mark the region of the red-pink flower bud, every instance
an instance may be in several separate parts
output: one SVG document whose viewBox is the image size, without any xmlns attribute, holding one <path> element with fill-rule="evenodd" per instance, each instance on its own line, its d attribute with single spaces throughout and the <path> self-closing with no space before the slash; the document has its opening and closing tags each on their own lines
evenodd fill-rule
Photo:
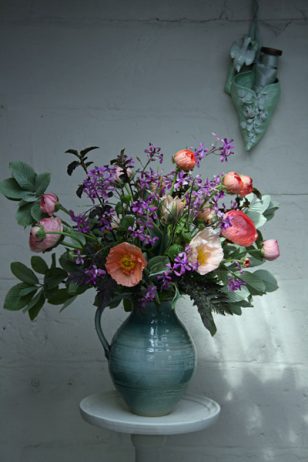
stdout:
<svg viewBox="0 0 308 462">
<path fill-rule="evenodd" d="M 192 170 L 195 166 L 196 162 L 196 158 L 194 152 L 190 150 L 186 149 L 183 149 L 178 151 L 174 154 L 173 159 L 177 166 L 177 167 L 181 169 L 181 170 L 188 171 Z"/>
<path fill-rule="evenodd" d="M 263 242 L 262 253 L 263 251 L 263 256 L 266 260 L 270 260 L 270 261 L 274 260 L 280 256 L 280 252 L 279 248 L 278 241 L 273 239 L 268 239 L 270 240 L 266 240 Z"/>
<path fill-rule="evenodd" d="M 50 232 L 63 232 L 63 225 L 59 217 L 48 217 L 40 220 L 36 225 L 32 226 L 30 233 L 29 242 L 30 247 L 33 252 L 42 252 L 48 250 L 52 248 L 57 244 L 61 237 L 61 234 L 47 234 Z"/>
<path fill-rule="evenodd" d="M 40 201 L 40 210 L 44 213 L 49 214 L 47 215 L 52 216 L 55 211 L 59 200 L 57 196 L 53 193 L 46 193 L 41 196 Z"/>
<path fill-rule="evenodd" d="M 246 247 L 251 246 L 256 240 L 258 235 L 254 223 L 246 214 L 239 210 L 229 210 L 224 216 L 224 220 L 231 223 L 231 225 L 222 230 L 222 236 L 234 243 Z"/>
<path fill-rule="evenodd" d="M 244 197 L 245 196 L 253 191 L 253 181 L 251 177 L 237 173 L 238 172 L 231 171 L 226 174 L 223 179 L 223 184 L 226 188 L 228 193 L 233 194 L 240 195 L 238 196 Z"/>
</svg>

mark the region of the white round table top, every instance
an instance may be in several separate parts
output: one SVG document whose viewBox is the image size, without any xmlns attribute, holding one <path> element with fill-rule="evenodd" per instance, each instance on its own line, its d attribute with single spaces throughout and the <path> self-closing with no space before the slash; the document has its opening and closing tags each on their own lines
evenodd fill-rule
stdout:
<svg viewBox="0 0 308 462">
<path fill-rule="evenodd" d="M 168 415 L 160 417 L 144 417 L 131 413 L 116 391 L 105 392 L 91 395 L 83 399 L 80 404 L 81 415 L 88 423 L 111 430 L 124 433 L 148 435 L 172 435 L 197 431 L 204 429 L 214 423 L 218 417 L 220 410 L 219 404 L 205 396 L 191 393 L 186 395 L 178 404 L 175 410 Z"/>
</svg>

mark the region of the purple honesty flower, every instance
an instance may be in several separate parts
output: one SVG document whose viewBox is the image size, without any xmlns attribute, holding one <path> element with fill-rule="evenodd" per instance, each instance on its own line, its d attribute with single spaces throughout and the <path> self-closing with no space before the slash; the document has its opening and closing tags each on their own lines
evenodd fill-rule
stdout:
<svg viewBox="0 0 308 462">
<path fill-rule="evenodd" d="M 161 165 L 163 162 L 163 153 L 161 152 L 161 148 L 153 145 L 152 143 L 149 143 L 149 147 L 144 150 L 144 152 L 148 154 L 149 160 L 153 161 L 158 160 Z"/>
<path fill-rule="evenodd" d="M 71 209 L 70 211 L 70 216 L 72 220 L 72 221 L 76 223 L 76 227 L 78 231 L 82 233 L 86 233 L 90 232 L 90 226 L 88 218 L 84 215 L 86 214 L 78 214 L 80 215 L 75 214 Z"/>
<path fill-rule="evenodd" d="M 228 161 L 229 156 L 234 154 L 234 151 L 231 150 L 234 149 L 234 145 L 232 144 L 233 140 L 234 139 L 230 139 L 224 138 L 221 140 L 223 144 L 220 148 L 220 158 L 221 162 L 225 162 Z"/>
<path fill-rule="evenodd" d="M 85 279 L 85 283 L 91 285 L 95 287 L 97 284 L 99 279 L 106 275 L 106 271 L 100 268 L 96 268 L 98 267 L 96 265 L 92 265 L 92 266 L 84 270 Z"/>
<path fill-rule="evenodd" d="M 200 143 L 199 145 L 194 151 L 196 161 L 196 165 L 199 167 L 200 166 L 200 162 L 205 156 L 208 151 L 207 147 L 206 149 L 203 143 Z"/>
<path fill-rule="evenodd" d="M 226 216 L 224 216 L 224 213 L 222 218 L 221 225 L 221 230 L 224 230 L 230 227 L 231 225 L 232 227 L 232 223 L 230 217 Z"/>
<path fill-rule="evenodd" d="M 75 257 L 76 257 L 75 261 L 77 265 L 83 265 L 85 261 L 83 257 L 81 255 L 81 251 L 79 250 L 75 250 L 74 253 L 75 253 Z"/>
<path fill-rule="evenodd" d="M 168 265 L 174 274 L 179 277 L 186 273 L 185 272 L 194 270 L 196 265 L 192 265 L 188 260 L 188 256 L 186 252 L 186 251 L 180 253 L 175 257 L 174 262 L 172 265 Z"/>
<path fill-rule="evenodd" d="M 233 292 L 242 289 L 240 288 L 246 285 L 245 281 L 242 280 L 237 278 L 229 278 L 228 281 L 227 286 L 228 290 Z"/>
<path fill-rule="evenodd" d="M 161 287 L 163 290 L 167 290 L 170 286 L 172 282 L 172 272 L 169 270 L 162 273 L 162 274 L 157 276 L 157 279 L 161 285 Z M 170 265 L 169 266 L 170 268 Z"/>
<path fill-rule="evenodd" d="M 113 166 L 104 166 L 102 167 L 96 167 L 92 169 L 88 172 L 88 177 L 84 180 L 83 185 L 83 191 L 93 202 L 97 199 L 108 199 L 113 192 L 115 188 L 115 183 L 117 179 L 117 168 Z"/>
<path fill-rule="evenodd" d="M 151 285 L 149 286 L 148 286 L 140 301 L 142 307 L 145 307 L 147 303 L 149 303 L 155 300 L 157 293 L 157 289 L 155 285 Z"/>
<path fill-rule="evenodd" d="M 191 177 L 186 173 L 182 171 L 179 171 L 174 186 L 174 190 L 178 190 L 190 184 Z"/>
</svg>

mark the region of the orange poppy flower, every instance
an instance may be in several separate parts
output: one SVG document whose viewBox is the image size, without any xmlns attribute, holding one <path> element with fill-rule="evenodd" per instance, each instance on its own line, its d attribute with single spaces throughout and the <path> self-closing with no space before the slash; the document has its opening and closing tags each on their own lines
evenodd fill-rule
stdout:
<svg viewBox="0 0 308 462">
<path fill-rule="evenodd" d="M 128 287 L 132 287 L 136 285 L 141 281 L 143 269 L 146 267 L 147 263 L 141 251 L 137 246 L 124 242 L 111 248 L 106 260 L 106 269 L 110 276 L 119 284 Z"/>
</svg>

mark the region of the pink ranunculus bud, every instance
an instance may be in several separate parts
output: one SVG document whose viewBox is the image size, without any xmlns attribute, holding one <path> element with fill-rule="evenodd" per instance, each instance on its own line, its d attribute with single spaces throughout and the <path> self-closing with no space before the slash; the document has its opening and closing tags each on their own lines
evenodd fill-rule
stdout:
<svg viewBox="0 0 308 462">
<path fill-rule="evenodd" d="M 237 173 L 238 172 L 231 171 L 226 174 L 223 179 L 223 184 L 226 188 L 228 193 L 233 194 L 240 195 L 238 196 L 244 197 L 245 196 L 253 191 L 253 181 L 251 177 Z"/>
<path fill-rule="evenodd" d="M 240 196 L 243 197 L 249 194 L 253 191 L 253 181 L 251 177 L 244 175 L 240 175 L 240 178 L 242 182 L 242 187 L 239 193 Z"/>
<path fill-rule="evenodd" d="M 268 239 L 270 240 L 266 240 L 263 242 L 262 253 L 263 251 L 263 256 L 266 260 L 270 260 L 270 261 L 274 260 L 280 256 L 280 252 L 279 248 L 278 241 L 273 239 Z"/>
<path fill-rule="evenodd" d="M 46 193 L 41 196 L 40 201 L 40 210 L 44 213 L 48 214 L 51 217 L 56 210 L 56 207 L 59 201 L 58 197 L 53 193 Z"/>
<path fill-rule="evenodd" d="M 236 172 L 234 171 L 230 171 L 224 175 L 223 182 L 223 184 L 226 188 L 228 193 L 233 194 L 235 194 L 239 195 L 243 185 L 240 175 Z"/>
<path fill-rule="evenodd" d="M 190 150 L 186 149 L 183 149 L 178 151 L 174 154 L 173 159 L 179 169 L 186 171 L 194 170 L 193 169 L 195 166 L 196 162 L 196 158 L 194 152 Z"/>
<path fill-rule="evenodd" d="M 36 225 L 32 226 L 30 233 L 29 241 L 30 249 L 34 252 L 42 252 L 48 250 L 52 248 L 57 244 L 61 237 L 61 234 L 47 234 L 50 232 L 63 232 L 63 225 L 59 217 L 48 217 L 40 220 Z"/>
<path fill-rule="evenodd" d="M 241 246 L 248 247 L 252 245 L 256 240 L 258 236 L 254 222 L 244 213 L 240 210 L 231 210 L 226 212 L 224 216 L 224 222 L 228 225 L 224 228 L 223 228 L 221 233 L 223 237 L 224 237 L 230 241 Z"/>
</svg>

